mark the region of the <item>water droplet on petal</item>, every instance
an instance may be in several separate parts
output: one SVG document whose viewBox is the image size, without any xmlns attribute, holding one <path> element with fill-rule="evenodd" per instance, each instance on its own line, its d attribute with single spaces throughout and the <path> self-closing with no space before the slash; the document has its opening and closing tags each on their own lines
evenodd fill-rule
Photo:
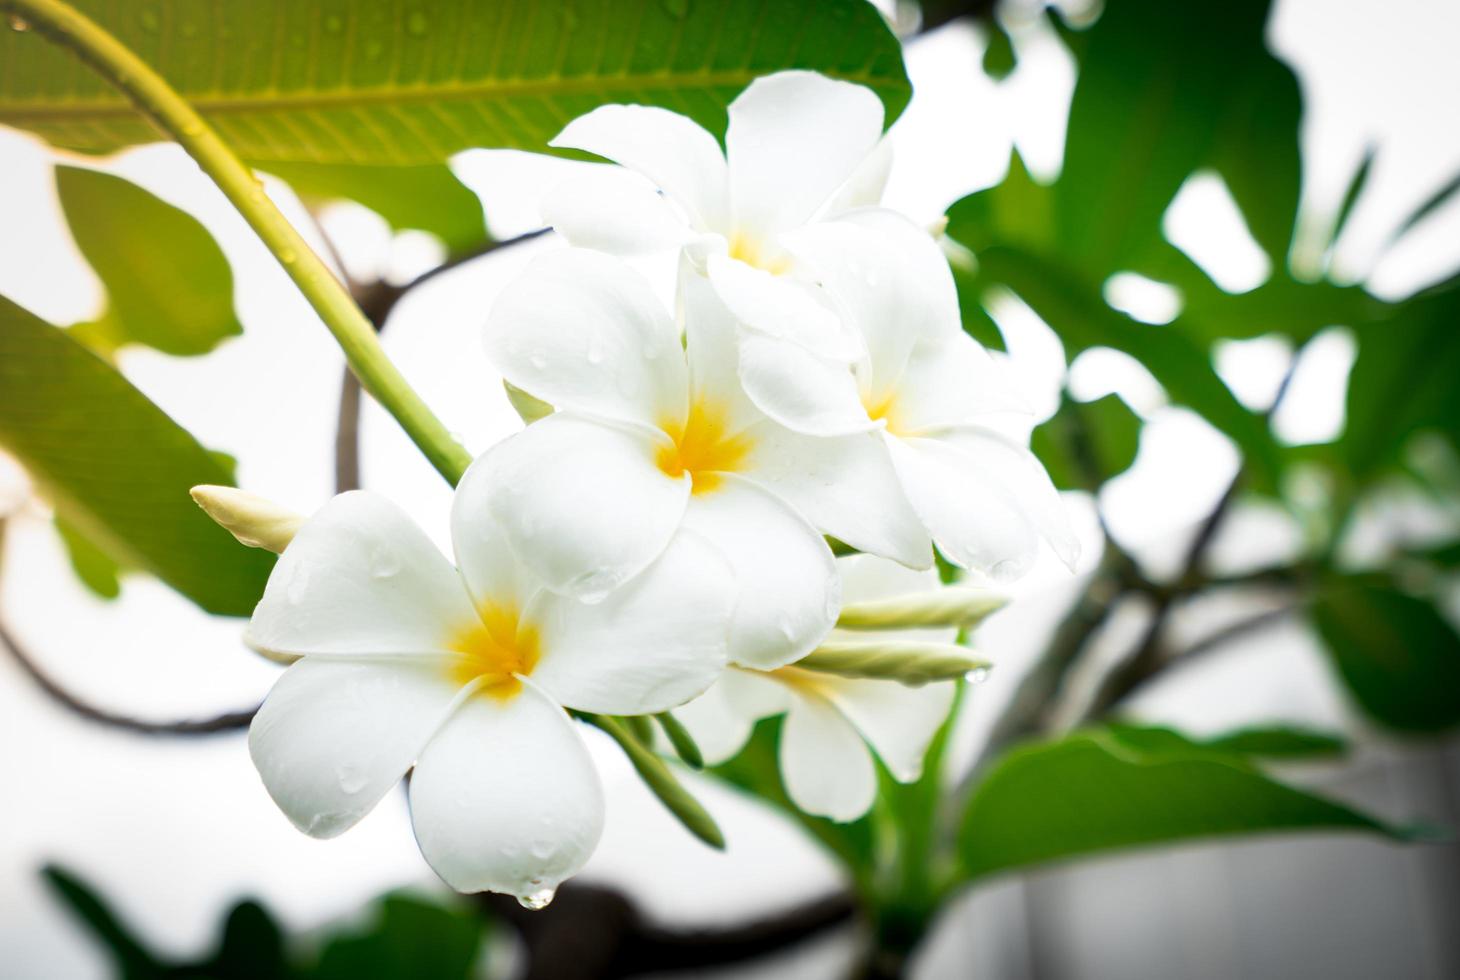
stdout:
<svg viewBox="0 0 1460 980">
<path fill-rule="evenodd" d="M 553 841 L 549 839 L 540 839 L 533 842 L 530 848 L 530 852 L 534 858 L 541 861 L 545 860 L 553 855 L 555 848 Z"/>
<path fill-rule="evenodd" d="M 336 776 L 340 791 L 348 795 L 353 795 L 362 791 L 367 781 L 365 774 L 352 764 L 343 762 L 336 767 Z"/>
<path fill-rule="evenodd" d="M 540 354 L 532 354 L 528 359 L 530 364 L 534 369 L 543 370 L 546 366 L 546 358 Z"/>
<path fill-rule="evenodd" d="M 981 666 L 970 671 L 964 676 L 969 684 L 978 684 L 983 682 L 988 678 L 990 671 L 989 667 Z"/>
<path fill-rule="evenodd" d="M 538 911 L 548 906 L 555 896 L 555 888 L 544 888 L 528 894 L 516 896 L 521 907 L 534 911 Z"/>
<path fill-rule="evenodd" d="M 375 579 L 383 579 L 395 576 L 401 569 L 401 563 L 398 555 L 392 550 L 385 548 L 378 548 L 372 551 L 369 561 L 369 572 Z"/>
<path fill-rule="evenodd" d="M 310 574 L 306 565 L 302 562 L 291 565 L 285 585 L 285 597 L 290 604 L 297 605 L 305 602 L 310 582 Z"/>
</svg>

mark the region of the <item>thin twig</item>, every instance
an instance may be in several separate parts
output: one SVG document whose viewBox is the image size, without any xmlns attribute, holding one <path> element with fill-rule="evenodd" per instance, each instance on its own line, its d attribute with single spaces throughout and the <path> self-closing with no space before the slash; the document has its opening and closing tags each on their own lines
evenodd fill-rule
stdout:
<svg viewBox="0 0 1460 980">
<path fill-rule="evenodd" d="M 82 718 L 101 725 L 138 734 L 158 736 L 195 736 L 235 732 L 247 728 L 257 711 L 258 707 L 221 714 L 214 717 L 167 722 L 157 722 L 140 719 L 91 705 L 67 691 L 40 669 L 16 638 L 0 622 L 0 645 L 6 649 L 20 668 L 56 703 Z"/>
</svg>

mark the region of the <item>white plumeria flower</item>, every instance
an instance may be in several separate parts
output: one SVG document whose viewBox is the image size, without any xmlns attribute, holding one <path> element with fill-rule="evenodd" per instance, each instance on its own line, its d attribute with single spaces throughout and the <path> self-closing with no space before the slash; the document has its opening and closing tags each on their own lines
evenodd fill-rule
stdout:
<svg viewBox="0 0 1460 980">
<path fill-rule="evenodd" d="M 685 337 L 644 279 L 617 258 L 573 247 L 542 255 L 498 297 L 485 332 L 489 357 L 508 382 L 559 410 L 488 451 L 494 481 L 488 499 L 513 549 L 550 587 L 592 602 L 610 593 L 652 562 L 681 525 L 709 538 L 736 571 L 738 596 L 730 632 L 730 660 L 770 668 L 798 659 L 820 643 L 835 621 L 840 602 L 834 559 L 817 526 L 862 548 L 930 560 L 930 551 L 914 517 L 882 508 L 899 493 L 890 469 L 860 449 L 881 450 L 874 442 L 825 440 L 798 435 L 766 419 L 741 392 L 735 369 L 734 322 L 700 283 L 681 295 Z"/>
<path fill-rule="evenodd" d="M 674 712 L 694 736 L 707 765 L 717 765 L 740 753 L 758 720 L 785 713 L 779 746 L 780 771 L 789 797 L 805 812 L 840 821 L 856 820 L 870 808 L 876 795 L 876 773 L 870 752 L 874 749 L 895 779 L 909 783 L 921 777 L 926 749 L 951 710 L 956 686 L 950 681 L 912 687 L 885 680 L 847 678 L 788 666 L 766 672 L 731 667 L 705 694 Z M 847 602 L 860 602 L 938 589 L 938 576 L 933 570 L 913 571 L 874 556 L 858 555 L 838 560 Z M 956 639 L 957 629 L 920 629 L 878 633 L 879 638 L 949 643 Z M 866 641 L 868 634 L 837 630 L 831 635 L 838 639 Z"/>
<path fill-rule="evenodd" d="M 747 395 L 772 418 L 801 433 L 845 438 L 855 433 L 872 434 L 886 450 L 880 457 L 895 475 L 903 500 L 941 552 L 956 564 L 1004 581 L 1022 575 L 1035 560 L 1041 536 L 1071 568 L 1080 548 L 1058 495 L 1038 459 L 989 423 L 1029 411 L 985 349 L 962 330 L 956 291 L 949 266 L 932 236 L 900 215 L 881 209 L 861 209 L 786 234 L 784 244 L 819 281 L 861 341 L 865 353 L 851 367 L 817 355 L 797 343 L 760 334 L 743 337 L 739 347 L 739 372 Z"/>
<path fill-rule="evenodd" d="M 747 324 L 799 342 L 820 354 L 847 362 L 857 355 L 856 340 L 795 268 L 781 240 L 787 232 L 832 213 L 879 202 L 891 163 L 890 147 L 882 137 L 884 110 L 880 99 L 868 88 L 806 71 L 786 71 L 756 79 L 729 106 L 724 153 L 715 137 L 689 118 L 661 108 L 633 105 L 604 105 L 573 121 L 551 142 L 554 146 L 584 150 L 618 163 L 625 169 L 605 168 L 562 184 L 543 204 L 543 218 L 572 244 L 623 255 L 682 247 L 697 272 L 708 276 L 720 298 Z"/>
<path fill-rule="evenodd" d="M 563 709 L 634 715 L 668 709 L 703 690 L 722 671 L 733 581 L 713 549 L 691 532 L 678 533 L 644 574 L 600 604 L 586 605 L 554 593 L 513 557 L 483 504 L 484 472 L 479 460 L 464 476 L 452 510 L 455 568 L 401 510 L 378 495 L 358 491 L 337 496 L 305 523 L 283 553 L 249 625 L 249 642 L 274 656 L 300 657 L 277 681 L 249 730 L 250 753 L 270 795 L 294 824 L 312 837 L 333 837 L 357 823 L 414 766 L 409 788 L 412 821 L 422 854 L 437 873 L 457 890 L 510 892 L 531 908 L 546 904 L 560 882 L 580 869 L 600 838 L 605 803 L 587 748 Z"/>
</svg>

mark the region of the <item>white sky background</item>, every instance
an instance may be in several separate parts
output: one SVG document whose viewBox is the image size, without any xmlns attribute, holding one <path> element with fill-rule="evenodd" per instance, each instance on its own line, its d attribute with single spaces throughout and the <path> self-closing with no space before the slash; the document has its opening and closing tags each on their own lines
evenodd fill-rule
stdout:
<svg viewBox="0 0 1460 980">
<path fill-rule="evenodd" d="M 62 861 L 95 883 L 155 945 L 183 953 L 211 945 L 220 914 L 240 894 L 256 895 L 294 927 L 313 927 L 398 884 L 437 887 L 418 856 L 399 792 L 344 838 L 321 843 L 297 834 L 266 797 L 239 738 L 152 741 L 91 727 L 54 708 L 7 660 L 0 657 L 0 765 L 8 776 L 0 823 L 0 956 L 12 976 L 100 976 L 102 962 L 40 889 L 35 872 L 44 860 Z M 1366 144 L 1380 148 L 1368 189 L 1339 248 L 1339 267 L 1386 295 L 1404 294 L 1460 265 L 1460 206 L 1436 215 L 1376 264 L 1376 252 L 1398 219 L 1460 169 L 1460 64 L 1453 56 L 1460 6 L 1441 0 L 1376 3 L 1281 0 L 1270 32 L 1275 48 L 1301 71 L 1306 99 L 1304 203 L 1323 216 L 1332 212 Z M 341 359 L 327 333 L 223 198 L 175 147 L 150 146 L 104 164 L 200 217 L 230 256 L 245 335 L 204 358 L 176 359 L 148 351 L 127 351 L 121 365 L 129 377 L 205 443 L 238 456 L 241 485 L 308 512 L 331 492 L 331 450 Z M 156 582 L 130 577 L 118 602 L 97 601 L 76 580 L 39 504 L 32 504 L 9 528 L 0 601 L 5 619 L 59 682 L 93 702 L 156 718 L 206 715 L 256 702 L 278 671 L 241 647 L 237 622 L 209 618 Z M 1055 171 L 1074 67 L 1050 36 L 1030 37 L 1019 73 L 997 86 L 980 73 L 982 41 L 973 29 L 957 25 L 911 43 L 906 56 L 917 94 L 894 133 L 898 158 L 887 202 L 929 222 L 957 197 L 1000 179 L 1013 139 L 1041 173 Z M 609 792 L 609 831 L 588 873 L 624 884 L 655 913 L 700 922 L 750 915 L 830 888 L 835 871 L 790 829 L 724 791 L 705 790 L 733 843 L 728 857 L 700 848 L 657 808 L 612 749 L 599 745 Z M 1123 355 L 1094 351 L 1079 359 L 1072 382 L 1081 398 L 1117 390 L 1148 418 L 1138 465 L 1105 491 L 1114 533 L 1131 545 L 1169 553 L 1220 492 L 1237 461 L 1227 441 L 1189 413 L 1164 407 L 1158 385 Z M 546 241 L 453 272 L 399 306 L 386 334 L 387 349 L 447 424 L 478 452 L 519 426 L 481 352 L 478 333 L 495 293 Z M 59 325 L 93 317 L 103 294 L 72 244 L 55 202 L 48 152 L 24 136 L 0 130 L 0 292 Z M 1347 717 L 1307 636 L 1295 629 L 1203 676 L 1203 697 L 1184 697 L 1178 688 L 1144 705 L 1150 713 L 1206 729 L 1273 717 L 1339 726 Z M 385 415 L 371 404 L 364 415 L 364 484 L 405 504 L 444 546 L 448 490 Z M 494 231 L 501 237 L 537 226 L 536 197 L 574 163 L 479 150 L 457 160 L 459 175 L 483 196 Z M 1302 369 L 1278 425 L 1294 441 L 1331 437 L 1342 426 L 1342 390 L 1353 344 L 1336 331 Z M 1049 555 L 979 640 L 995 661 L 1026 657 L 1073 584 Z M 1194 183 L 1169 216 L 1173 238 L 1216 240 L 1212 262 L 1240 281 L 1247 243 L 1221 208 L 1221 186 Z M 1031 387 L 1033 403 L 1051 405 L 1062 357 L 1056 338 L 1016 302 L 997 311 L 1009 336 L 1013 370 Z M 356 270 L 379 266 L 387 250 L 399 272 L 429 260 L 432 244 L 412 235 L 392 243 L 379 220 L 356 209 L 334 209 L 327 221 Z M 1283 344 L 1260 340 L 1225 348 L 1218 363 L 1239 397 L 1258 405 L 1269 399 L 1288 355 Z M 1243 513 L 1246 542 L 1227 543 L 1229 561 L 1254 561 L 1256 541 L 1279 553 L 1292 534 L 1281 514 Z M 964 751 L 1013 678 L 996 673 L 973 700 Z M 1086 565 L 1099 557 L 1089 501 L 1066 497 L 1088 540 Z"/>
</svg>

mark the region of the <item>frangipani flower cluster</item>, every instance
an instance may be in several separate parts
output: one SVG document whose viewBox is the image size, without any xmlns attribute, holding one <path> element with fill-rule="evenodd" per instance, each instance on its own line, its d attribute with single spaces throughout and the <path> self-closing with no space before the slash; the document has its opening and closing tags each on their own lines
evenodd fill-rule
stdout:
<svg viewBox="0 0 1460 980">
<path fill-rule="evenodd" d="M 243 541 L 283 551 L 248 633 L 253 646 L 290 665 L 253 723 L 249 749 L 272 797 L 299 828 L 330 837 L 356 823 L 409 771 L 413 826 L 426 861 L 457 889 L 506 891 L 537 907 L 590 856 L 603 824 L 603 799 L 594 769 L 568 714 L 644 716 L 676 709 L 713 762 L 736 753 L 756 719 L 785 712 L 780 767 L 791 797 L 807 811 L 849 821 L 872 806 L 876 783 L 870 745 L 897 779 L 912 780 L 955 695 L 951 682 L 908 688 L 894 680 L 838 676 L 813 655 L 832 633 L 845 600 L 936 588 L 933 546 L 954 563 L 1000 580 L 1023 572 L 1043 537 L 1069 562 L 1075 550 L 1054 489 L 1033 457 L 985 423 L 1021 407 L 986 352 L 962 333 L 949 270 L 930 234 L 875 204 L 888 168 L 880 102 L 870 90 L 795 71 L 756 81 L 732 104 L 726 152 L 694 122 L 656 108 L 605 106 L 570 124 L 555 142 L 604 154 L 636 171 L 603 168 L 559 191 L 547 211 L 570 245 L 539 257 L 500 295 L 485 324 L 486 352 L 505 381 L 553 410 L 478 457 L 457 488 L 451 521 L 455 568 L 396 507 L 371 493 L 342 494 L 306 521 L 209 491 L 198 499 Z M 674 309 L 665 308 L 651 285 L 615 254 L 677 249 Z M 826 535 L 867 554 L 836 563 Z M 912 638 L 950 644 L 956 631 L 943 628 Z"/>
</svg>

